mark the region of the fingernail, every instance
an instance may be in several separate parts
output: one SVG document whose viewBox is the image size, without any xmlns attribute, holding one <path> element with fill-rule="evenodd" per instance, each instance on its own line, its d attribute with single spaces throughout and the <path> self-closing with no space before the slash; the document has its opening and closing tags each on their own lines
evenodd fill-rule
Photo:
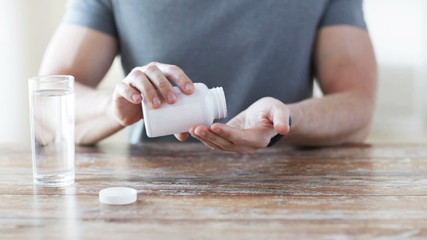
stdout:
<svg viewBox="0 0 427 240">
<path fill-rule="evenodd" d="M 160 106 L 161 104 L 161 103 L 160 99 L 156 96 L 154 97 L 153 98 L 153 102 L 154 106 Z"/>
<path fill-rule="evenodd" d="M 188 92 L 192 92 L 194 89 L 194 88 L 193 84 L 189 83 L 188 82 L 185 86 L 185 90 Z"/>
<path fill-rule="evenodd" d="M 171 91 L 172 92 L 169 92 L 167 97 L 170 103 L 174 103 L 175 102 L 177 98 L 175 94 Z"/>
<path fill-rule="evenodd" d="M 132 97 L 132 99 L 135 103 L 138 102 L 140 95 L 136 94 L 133 94 Z"/>
</svg>

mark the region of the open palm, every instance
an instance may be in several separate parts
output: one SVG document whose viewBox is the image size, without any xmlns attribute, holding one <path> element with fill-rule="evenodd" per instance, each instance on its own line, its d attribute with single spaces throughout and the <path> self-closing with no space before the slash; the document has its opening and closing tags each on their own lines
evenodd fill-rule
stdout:
<svg viewBox="0 0 427 240">
<path fill-rule="evenodd" d="M 191 135 L 199 140 L 209 147 L 224 151 L 244 153 L 253 153 L 258 149 L 266 147 L 272 137 L 279 133 L 283 135 L 289 133 L 289 110 L 285 104 L 275 98 L 265 97 L 254 103 L 245 110 L 237 115 L 226 124 L 216 123 L 210 127 L 201 125 L 192 127 L 189 131 Z"/>
</svg>

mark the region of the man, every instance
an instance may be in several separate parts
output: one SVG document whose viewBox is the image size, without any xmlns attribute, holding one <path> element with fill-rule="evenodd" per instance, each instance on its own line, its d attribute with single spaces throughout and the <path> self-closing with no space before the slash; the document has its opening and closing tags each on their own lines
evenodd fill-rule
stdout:
<svg viewBox="0 0 427 240">
<path fill-rule="evenodd" d="M 224 123 L 216 123 L 211 126 L 195 126 L 188 130 L 190 135 L 212 148 L 230 152 L 253 153 L 258 149 L 266 147 L 274 136 L 285 135 L 280 141 L 288 144 L 324 146 L 364 141 L 368 133 L 374 108 L 376 88 L 376 63 L 372 47 L 363 17 L 362 0 L 318 0 L 314 1 L 292 0 L 231 0 L 210 1 L 188 0 L 175 1 L 171 0 L 154 1 L 126 0 L 76 0 L 70 2 L 63 22 L 49 45 L 41 69 L 41 74 L 70 74 L 76 76 L 76 139 L 79 144 L 93 144 L 127 126 L 133 125 L 130 138 L 140 141 L 166 141 L 170 138 L 148 139 L 139 127 L 142 118 L 141 101 L 145 101 L 155 109 L 164 104 L 173 104 L 177 99 L 171 85 L 177 85 L 184 94 L 192 94 L 194 90 L 192 82 L 203 82 L 209 87 L 222 86 L 226 94 L 229 119 Z M 105 91 L 95 89 L 109 68 L 116 54 L 120 55 L 126 76 L 123 81 L 119 81 L 114 89 Z M 325 97 L 310 99 L 314 76 L 319 82 Z M 188 139 L 188 133 L 180 133 L 175 137 L 182 141 Z M 291 115 L 292 121 L 292 132 L 289 120 Z"/>
</svg>

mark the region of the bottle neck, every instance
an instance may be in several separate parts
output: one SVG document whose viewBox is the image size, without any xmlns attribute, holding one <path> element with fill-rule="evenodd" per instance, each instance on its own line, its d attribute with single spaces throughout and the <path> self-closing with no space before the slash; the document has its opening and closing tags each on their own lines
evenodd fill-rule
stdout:
<svg viewBox="0 0 427 240">
<path fill-rule="evenodd" d="M 216 87 L 208 90 L 208 94 L 210 98 L 212 105 L 213 109 L 214 119 L 219 119 L 227 117 L 227 109 L 225 95 L 222 87 Z"/>
</svg>

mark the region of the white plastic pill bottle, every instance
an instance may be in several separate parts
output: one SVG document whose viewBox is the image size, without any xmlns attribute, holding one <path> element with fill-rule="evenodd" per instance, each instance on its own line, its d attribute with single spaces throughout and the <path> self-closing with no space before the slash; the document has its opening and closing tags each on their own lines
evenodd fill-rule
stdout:
<svg viewBox="0 0 427 240">
<path fill-rule="evenodd" d="M 172 104 L 163 103 L 161 107 L 157 109 L 153 109 L 147 104 L 146 99 L 142 102 L 142 107 L 145 127 L 148 137 L 156 137 L 186 132 L 193 126 L 198 125 L 203 125 L 210 126 L 215 119 L 225 118 L 227 115 L 227 111 L 225 95 L 222 87 L 219 87 L 208 89 L 206 85 L 202 83 L 194 83 L 195 91 L 190 95 L 186 95 L 181 92 L 178 87 L 174 87 L 177 94 L 177 99 L 176 103 Z"/>
</svg>

